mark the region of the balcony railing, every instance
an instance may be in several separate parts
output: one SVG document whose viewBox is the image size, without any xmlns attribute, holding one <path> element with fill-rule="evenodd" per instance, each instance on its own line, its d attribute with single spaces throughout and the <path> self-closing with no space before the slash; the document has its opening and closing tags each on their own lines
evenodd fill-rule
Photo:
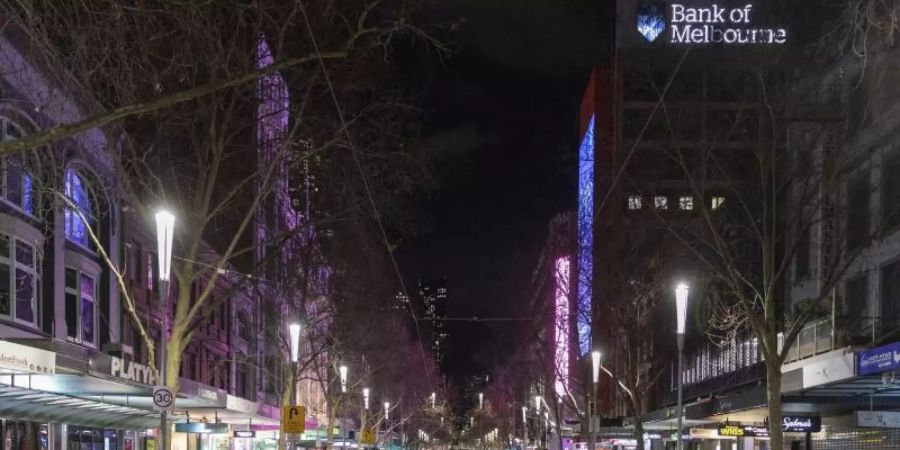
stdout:
<svg viewBox="0 0 900 450">
<path fill-rule="evenodd" d="M 848 316 L 840 316 L 833 318 L 826 318 L 810 322 L 802 329 L 789 349 L 785 363 L 801 360 L 837 349 L 849 346 L 868 346 L 877 344 L 900 337 L 900 319 L 881 319 L 876 317 Z M 779 347 L 783 346 L 784 333 L 779 335 Z"/>
</svg>

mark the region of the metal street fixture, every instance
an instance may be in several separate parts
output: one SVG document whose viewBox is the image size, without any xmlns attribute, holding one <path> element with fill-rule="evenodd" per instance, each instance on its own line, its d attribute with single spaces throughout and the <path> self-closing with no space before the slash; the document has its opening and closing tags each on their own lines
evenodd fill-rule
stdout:
<svg viewBox="0 0 900 450">
<path fill-rule="evenodd" d="M 363 388 L 363 392 L 364 406 L 365 410 L 369 410 L 370 392 L 369 388 Z"/>
<path fill-rule="evenodd" d="M 384 408 L 385 418 L 385 422 L 388 422 L 389 420 L 390 406 L 390 402 L 384 402 Z"/>
<path fill-rule="evenodd" d="M 675 290 L 676 295 L 677 321 L 678 372 L 677 411 L 677 450 L 683 450 L 683 414 L 684 416 L 682 395 L 683 385 L 683 361 L 684 339 L 689 292 L 689 287 L 683 283 L 679 283 Z"/>
<path fill-rule="evenodd" d="M 299 350 L 299 344 L 301 328 L 300 324 L 296 323 L 292 323 L 288 326 L 289 336 L 290 340 L 289 343 L 291 358 L 291 362 L 296 363 L 298 362 Z"/>
<path fill-rule="evenodd" d="M 348 368 L 346 365 L 340 365 L 339 369 L 341 388 L 341 393 L 346 393 L 347 391 Z"/>
<path fill-rule="evenodd" d="M 160 351 L 161 360 L 159 385 L 167 386 L 167 354 L 168 332 L 168 290 L 170 278 L 172 246 L 175 216 L 163 209 L 155 214 L 157 233 L 158 267 L 158 285 L 162 314 L 162 341 Z M 167 409 L 161 410 L 160 423 L 161 450 L 168 450 L 169 436 L 167 421 Z"/>
<path fill-rule="evenodd" d="M 588 421 L 589 443 L 588 450 L 595 450 L 595 435 L 594 422 L 596 386 L 599 381 L 599 376 L 602 357 L 602 352 L 595 350 L 591 353 L 592 371 L 592 378 L 591 389 L 587 405 Z"/>
<path fill-rule="evenodd" d="M 431 406 L 432 410 L 436 408 L 436 393 L 434 392 L 432 392 L 430 396 Z"/>
<path fill-rule="evenodd" d="M 483 409 L 483 393 L 479 392 L 478 396 L 479 400 L 479 409 Z"/>
</svg>

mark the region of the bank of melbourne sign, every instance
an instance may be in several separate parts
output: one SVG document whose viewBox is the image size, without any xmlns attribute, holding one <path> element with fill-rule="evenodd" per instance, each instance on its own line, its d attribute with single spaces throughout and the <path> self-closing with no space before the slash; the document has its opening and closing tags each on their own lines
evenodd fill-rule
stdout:
<svg viewBox="0 0 900 450">
<path fill-rule="evenodd" d="M 785 28 L 774 28 L 759 26 L 754 23 L 755 12 L 753 3 L 737 7 L 725 6 L 714 3 L 700 7 L 674 3 L 665 6 L 663 2 L 649 2 L 640 7 L 637 14 L 637 30 L 648 42 L 653 42 L 668 29 L 669 43 L 677 45 L 690 44 L 698 45 L 707 44 L 748 45 L 778 45 L 787 43 L 788 33 Z"/>
<path fill-rule="evenodd" d="M 857 375 L 860 376 L 875 374 L 887 371 L 900 369 L 900 342 L 874 348 L 857 354 Z"/>
</svg>

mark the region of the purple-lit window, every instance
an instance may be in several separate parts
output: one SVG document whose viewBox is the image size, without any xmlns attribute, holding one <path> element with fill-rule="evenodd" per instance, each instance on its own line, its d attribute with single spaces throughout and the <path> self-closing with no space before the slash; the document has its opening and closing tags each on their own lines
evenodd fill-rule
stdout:
<svg viewBox="0 0 900 450">
<path fill-rule="evenodd" d="M 29 215 L 34 215 L 35 212 L 33 179 L 31 174 L 25 170 L 19 158 L 11 157 L 5 160 L 5 169 L 4 198 L 12 205 Z"/>
<path fill-rule="evenodd" d="M 155 269 L 157 261 L 156 253 L 152 252 L 146 252 L 146 261 L 145 265 L 146 269 L 146 286 L 149 290 L 154 291 L 156 290 L 156 280 Z"/>
<path fill-rule="evenodd" d="M 84 177 L 73 169 L 67 169 L 65 176 L 65 194 L 83 216 L 85 220 L 80 217 L 73 208 L 67 205 L 64 212 L 65 230 L 67 239 L 87 248 L 91 248 L 89 229 L 97 231 L 97 224 L 95 206 L 87 183 Z"/>
<path fill-rule="evenodd" d="M 20 156 L 10 156 L 3 160 L 3 181 L 2 185 L 3 197 L 7 202 L 29 215 L 34 215 L 35 211 L 33 185 L 32 175 L 26 169 Z M 12 121 L 4 117 L 0 117 L 0 141 L 10 141 L 18 139 L 26 135 L 21 127 Z"/>
<path fill-rule="evenodd" d="M 34 246 L 18 239 L 13 238 L 5 234 L 0 234 L 0 317 L 5 317 L 30 326 L 37 326 L 37 322 L 39 307 L 39 273 L 37 269 L 39 261 Z"/>
</svg>

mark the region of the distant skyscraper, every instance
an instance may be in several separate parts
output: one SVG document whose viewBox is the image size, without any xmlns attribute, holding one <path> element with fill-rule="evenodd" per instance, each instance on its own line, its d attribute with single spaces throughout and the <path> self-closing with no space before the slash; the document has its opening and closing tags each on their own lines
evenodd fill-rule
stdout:
<svg viewBox="0 0 900 450">
<path fill-rule="evenodd" d="M 419 282 L 419 291 L 424 307 L 424 319 L 429 322 L 431 330 L 430 342 L 432 353 L 439 368 L 443 369 L 447 350 L 447 346 L 446 342 L 448 335 L 446 326 L 448 294 L 447 282 L 446 278 L 440 279 L 428 282 Z"/>
</svg>

